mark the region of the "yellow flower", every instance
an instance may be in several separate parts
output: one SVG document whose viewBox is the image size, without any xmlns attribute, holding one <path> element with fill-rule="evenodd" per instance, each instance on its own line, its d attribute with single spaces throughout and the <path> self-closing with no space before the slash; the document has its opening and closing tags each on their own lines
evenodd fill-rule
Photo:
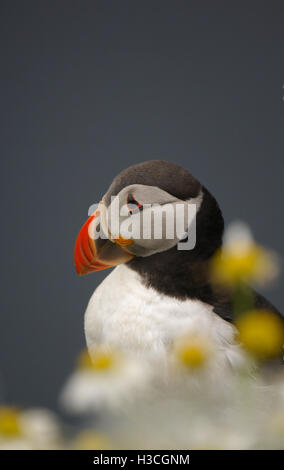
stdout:
<svg viewBox="0 0 284 470">
<path fill-rule="evenodd" d="M 94 450 L 92 449 L 105 450 L 109 448 L 109 446 L 108 439 L 103 435 L 96 431 L 89 429 L 91 430 L 85 430 L 79 433 L 75 438 L 72 444 L 72 448 L 74 449 L 83 450 Z"/>
<path fill-rule="evenodd" d="M 277 263 L 275 257 L 270 253 L 253 241 L 250 231 L 244 224 L 238 223 L 233 223 L 227 230 L 223 249 L 218 250 L 212 260 L 211 267 L 211 275 L 214 282 L 233 285 L 241 281 L 247 281 L 259 283 L 263 283 L 272 279 L 276 276 L 278 269 Z"/>
<path fill-rule="evenodd" d="M 188 367 L 192 367 L 194 368 L 199 367 L 203 365 L 207 358 L 207 353 L 204 349 L 204 348 L 199 345 L 191 345 L 193 346 L 188 346 L 180 350 L 179 353 L 181 362 Z"/>
<path fill-rule="evenodd" d="M 267 359 L 283 354 L 284 334 L 284 322 L 273 312 L 266 310 L 251 310 L 239 316 L 236 323 L 239 333 L 239 340 L 250 353 L 260 359 Z"/>
<path fill-rule="evenodd" d="M 15 408 L 2 406 L 4 407 L 0 407 L 0 436 L 11 437 L 18 436 L 21 434 L 20 430 L 19 417 L 19 413 Z"/>
<path fill-rule="evenodd" d="M 87 350 L 84 350 L 80 355 L 78 361 L 78 368 L 83 370 L 104 371 L 110 369 L 114 366 L 115 362 L 115 355 L 111 352 L 104 350 L 100 348 L 96 348 L 98 349 L 92 350 L 91 356 Z"/>
<path fill-rule="evenodd" d="M 256 245 L 252 245 L 249 249 L 243 251 L 223 249 L 218 251 L 213 258 L 212 263 L 212 279 L 218 282 L 232 285 L 240 281 L 263 282 L 267 279 L 268 281 L 268 274 L 272 272 L 271 260 L 265 250 Z"/>
<path fill-rule="evenodd" d="M 209 357 L 209 348 L 204 339 L 198 338 L 189 338 L 185 337 L 180 339 L 175 346 L 175 354 L 176 358 L 181 365 L 189 369 L 197 369 L 202 367 L 207 361 Z"/>
</svg>

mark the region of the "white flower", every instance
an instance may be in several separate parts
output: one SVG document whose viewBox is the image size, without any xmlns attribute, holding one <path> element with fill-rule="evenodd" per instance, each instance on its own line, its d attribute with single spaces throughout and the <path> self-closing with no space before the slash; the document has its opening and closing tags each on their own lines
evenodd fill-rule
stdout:
<svg viewBox="0 0 284 470">
<path fill-rule="evenodd" d="M 57 420 L 54 414 L 47 410 L 43 409 L 37 409 L 19 410 L 15 407 L 3 406 L 0 409 L 0 449 L 7 449 L 11 450 L 16 449 L 44 449 L 59 448 L 61 443 L 59 427 Z"/>
<path fill-rule="evenodd" d="M 33 443 L 34 448 L 41 449 L 47 449 L 58 448 L 61 443 L 61 437 L 59 424 L 55 414 L 48 410 L 40 408 L 31 408 L 33 409 L 24 410 L 19 417 L 21 427 L 24 435 L 29 441 Z"/>
<path fill-rule="evenodd" d="M 188 389 L 208 390 L 212 394 L 216 395 L 225 393 L 232 385 L 232 381 L 231 376 L 239 373 L 250 373 L 253 365 L 235 339 L 235 328 L 229 324 L 220 325 L 221 329 L 211 328 L 200 330 L 200 324 L 196 324 L 196 328 L 192 327 L 190 331 L 176 337 L 169 355 L 169 377 L 171 386 L 182 389 L 185 385 Z M 217 316 L 212 318 L 212 322 L 221 321 Z"/>
<path fill-rule="evenodd" d="M 212 273 L 212 280 L 216 282 L 233 285 L 241 281 L 248 281 L 257 284 L 263 284 L 273 281 L 279 273 L 279 260 L 275 254 L 259 245 L 253 239 L 252 233 L 249 228 L 245 223 L 237 221 L 229 225 L 225 233 L 223 248 L 217 251 L 213 258 L 211 265 Z"/>
<path fill-rule="evenodd" d="M 126 355 L 116 350 L 105 349 L 100 347 L 92 351 L 92 360 L 90 360 L 87 352 L 83 353 L 79 361 L 79 366 L 71 376 L 64 387 L 61 397 L 61 402 L 65 408 L 74 413 L 82 413 L 107 409 L 116 410 L 122 408 L 140 394 L 142 390 L 146 389 L 149 382 L 150 370 L 146 364 L 133 355 Z"/>
</svg>

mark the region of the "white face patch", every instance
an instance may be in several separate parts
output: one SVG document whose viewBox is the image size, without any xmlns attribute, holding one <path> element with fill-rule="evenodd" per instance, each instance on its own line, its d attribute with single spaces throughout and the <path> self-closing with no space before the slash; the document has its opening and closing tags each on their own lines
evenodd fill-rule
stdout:
<svg viewBox="0 0 284 470">
<path fill-rule="evenodd" d="M 112 239 L 121 238 L 132 241 L 127 246 L 127 250 L 131 253 L 137 256 L 149 256 L 156 253 L 165 251 L 177 245 L 177 249 L 182 250 L 189 250 L 194 248 L 196 241 L 196 215 L 201 206 L 203 194 L 201 190 L 197 197 L 184 201 L 156 187 L 136 184 L 138 185 L 130 185 L 122 189 L 119 194 L 112 198 L 109 207 L 104 206 L 103 215 L 103 231 L 109 234 Z M 186 241 L 179 242 L 185 238 L 186 236 Z"/>
</svg>

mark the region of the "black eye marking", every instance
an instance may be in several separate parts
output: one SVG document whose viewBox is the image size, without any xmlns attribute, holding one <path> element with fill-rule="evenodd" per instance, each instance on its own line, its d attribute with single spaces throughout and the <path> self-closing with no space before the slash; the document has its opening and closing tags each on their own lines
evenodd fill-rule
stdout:
<svg viewBox="0 0 284 470">
<path fill-rule="evenodd" d="M 140 211 L 143 209 L 143 205 L 141 204 L 137 201 L 135 199 L 132 195 L 129 195 L 127 201 L 127 205 L 129 212 L 131 215 Z"/>
</svg>

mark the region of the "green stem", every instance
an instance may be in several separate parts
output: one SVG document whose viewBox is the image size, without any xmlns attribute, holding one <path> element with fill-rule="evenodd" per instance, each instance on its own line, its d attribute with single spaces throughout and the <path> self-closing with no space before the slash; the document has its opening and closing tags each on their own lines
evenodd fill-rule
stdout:
<svg viewBox="0 0 284 470">
<path fill-rule="evenodd" d="M 235 318 L 247 311 L 253 309 L 254 305 L 254 295 L 252 289 L 248 286 L 240 282 L 239 283 L 235 285 L 233 293 L 233 309 Z"/>
</svg>

